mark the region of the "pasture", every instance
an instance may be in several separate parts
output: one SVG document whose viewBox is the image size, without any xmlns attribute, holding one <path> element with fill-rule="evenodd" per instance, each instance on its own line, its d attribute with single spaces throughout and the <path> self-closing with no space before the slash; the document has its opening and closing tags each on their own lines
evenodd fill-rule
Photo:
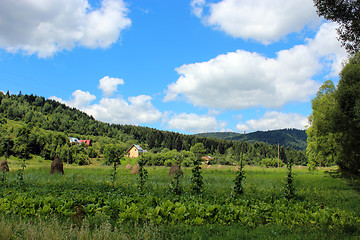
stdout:
<svg viewBox="0 0 360 240">
<path fill-rule="evenodd" d="M 286 168 L 268 168 L 245 166 L 244 194 L 236 197 L 233 193 L 235 173 L 235 166 L 203 167 L 202 172 L 204 186 L 202 194 L 191 193 L 191 168 L 184 168 L 184 174 L 181 180 L 182 193 L 178 195 L 172 192 L 170 185 L 169 167 L 146 167 L 148 175 L 144 190 L 140 193 L 138 176 L 125 168 L 125 164 L 119 166 L 115 183 L 111 179 L 112 166 L 104 166 L 94 160 L 91 166 L 64 166 L 65 175 L 49 175 L 51 161 L 35 160 L 27 162 L 22 183 L 18 178 L 18 174 L 22 161 L 9 159 L 10 172 L 6 173 L 0 192 L 0 239 L 221 239 L 360 239 L 360 204 L 359 179 L 349 180 L 338 175 L 334 168 L 323 168 L 311 173 L 304 167 L 294 166 L 293 173 L 296 198 L 290 200 L 284 199 L 285 183 L 287 172 Z"/>
</svg>

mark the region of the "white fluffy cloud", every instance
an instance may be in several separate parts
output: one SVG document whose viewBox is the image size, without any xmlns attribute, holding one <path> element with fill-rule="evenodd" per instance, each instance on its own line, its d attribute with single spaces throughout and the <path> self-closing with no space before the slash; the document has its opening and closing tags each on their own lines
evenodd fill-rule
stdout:
<svg viewBox="0 0 360 240">
<path fill-rule="evenodd" d="M 66 101 L 55 96 L 50 97 L 50 99 L 56 100 L 69 106 L 77 108 L 82 111 L 86 112 L 88 115 L 92 115 L 97 120 L 110 123 L 123 124 L 130 124 L 137 125 L 141 123 L 152 123 L 160 120 L 162 113 L 157 109 L 154 106 L 151 102 L 152 98 L 146 95 L 132 96 L 126 100 L 121 97 L 114 98 L 104 97 L 97 103 L 91 104 L 96 98 L 96 96 L 87 92 L 81 90 L 77 90 L 72 93 L 72 97 L 70 100 Z M 103 90 L 105 94 L 107 93 L 111 95 L 115 91 L 118 84 L 125 84 L 122 79 L 106 77 L 99 80 L 99 87 Z"/>
<path fill-rule="evenodd" d="M 130 97 L 126 100 L 120 97 L 116 98 L 103 98 L 96 104 L 90 104 L 96 97 L 88 92 L 85 92 L 77 89 L 73 94 L 74 98 L 64 102 L 64 100 L 55 96 L 49 97 L 49 98 L 65 104 L 71 107 L 74 107 L 92 116 L 97 120 L 110 123 L 123 124 L 130 124 L 137 125 L 141 123 L 152 123 L 160 120 L 162 114 L 159 110 L 155 108 L 151 102 L 152 98 L 150 96 L 142 95 Z"/>
<path fill-rule="evenodd" d="M 90 104 L 92 101 L 96 99 L 96 96 L 92 94 L 90 94 L 87 90 L 86 92 L 81 90 L 77 90 L 72 93 L 72 97 L 73 96 L 70 100 L 66 101 L 58 97 L 54 96 L 49 97 L 49 98 L 65 104 L 71 107 L 74 107 L 80 109 L 85 106 Z"/>
<path fill-rule="evenodd" d="M 100 100 L 99 104 L 95 104 L 87 106 L 82 109 L 88 114 L 93 116 L 96 119 L 102 121 L 111 123 L 124 124 L 132 124 L 136 125 L 142 123 L 150 123 L 154 122 L 159 121 L 162 115 L 160 111 L 158 110 L 152 105 L 150 96 L 142 95 L 133 97 L 129 97 L 127 101 L 121 98 L 104 98 Z"/>
<path fill-rule="evenodd" d="M 193 13 L 200 18 L 205 25 L 209 25 L 230 35 L 235 38 L 252 39 L 265 43 L 276 41 L 290 33 L 301 31 L 305 25 L 314 25 L 318 23 L 320 19 L 317 15 L 312 0 L 271 0 L 223 0 L 219 2 L 207 4 L 204 0 L 193 0 L 191 3 Z M 209 13 L 204 15 L 204 11 L 209 7 Z"/>
<path fill-rule="evenodd" d="M 272 130 L 288 128 L 305 129 L 305 127 L 308 123 L 307 117 L 294 113 L 284 113 L 273 111 L 269 112 L 266 112 L 262 118 L 258 119 L 253 119 L 249 120 L 244 123 L 240 123 L 235 127 L 241 132 L 245 131 L 264 130 L 262 131 L 268 130 Z"/>
<path fill-rule="evenodd" d="M 280 107 L 291 101 L 308 101 L 310 96 L 318 91 L 319 83 L 311 78 L 329 65 L 329 71 L 336 72 L 340 69 L 339 64 L 346 57 L 346 53 L 341 47 L 336 38 L 335 24 L 325 23 L 321 27 L 318 33 L 314 39 L 308 39 L 306 45 L 297 45 L 290 49 L 279 51 L 276 58 L 267 58 L 261 55 L 241 50 L 220 55 L 206 62 L 183 65 L 175 70 L 181 75 L 178 80 L 168 86 L 164 101 L 175 100 L 180 94 L 194 105 L 222 109 L 241 109 L 260 106 L 269 107 Z"/>
<path fill-rule="evenodd" d="M 119 78 L 114 78 L 106 76 L 99 80 L 99 87 L 103 92 L 104 95 L 108 97 L 114 94 L 117 90 L 117 86 L 120 85 L 124 85 L 124 80 Z"/>
<path fill-rule="evenodd" d="M 207 132 L 216 131 L 221 128 L 225 127 L 226 124 L 222 122 L 217 121 L 215 117 L 207 115 L 199 115 L 192 113 L 188 114 L 186 113 L 182 113 L 180 114 L 176 114 L 171 117 L 167 123 L 167 127 L 170 129 L 175 129 L 188 132 L 195 133 Z"/>
<path fill-rule="evenodd" d="M 128 11 L 123 0 L 102 0 L 100 9 L 92 9 L 87 0 L 14 0 L 0 0 L 0 47 L 10 52 L 22 52 L 29 55 L 36 54 L 41 58 L 49 57 L 56 53 L 65 49 L 69 50 L 73 48 L 77 45 L 92 48 L 106 48 L 117 41 L 121 31 L 131 25 L 131 20 L 126 16 Z"/>
<path fill-rule="evenodd" d="M 87 91 L 85 92 L 81 90 L 76 90 L 76 91 L 72 93 L 73 98 L 68 102 L 69 105 L 73 107 L 80 108 L 83 106 L 90 104 L 92 101 L 96 99 L 96 96 L 92 94 L 91 94 Z"/>
</svg>

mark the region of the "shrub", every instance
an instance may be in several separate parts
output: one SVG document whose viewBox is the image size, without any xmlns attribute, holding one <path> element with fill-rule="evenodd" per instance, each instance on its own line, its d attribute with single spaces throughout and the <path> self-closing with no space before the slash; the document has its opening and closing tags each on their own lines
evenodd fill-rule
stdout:
<svg viewBox="0 0 360 240">
<path fill-rule="evenodd" d="M 165 159 L 164 165 L 168 167 L 172 166 L 174 162 L 174 159 L 167 159 L 166 161 Z"/>
<path fill-rule="evenodd" d="M 278 159 L 276 158 L 264 158 L 261 162 L 261 166 L 268 167 L 277 167 L 278 165 Z M 284 164 L 280 158 L 279 161 L 279 165 L 281 168 Z"/>
<path fill-rule="evenodd" d="M 193 160 L 190 158 L 186 158 L 182 161 L 182 165 L 185 167 L 189 167 L 193 166 Z"/>
</svg>

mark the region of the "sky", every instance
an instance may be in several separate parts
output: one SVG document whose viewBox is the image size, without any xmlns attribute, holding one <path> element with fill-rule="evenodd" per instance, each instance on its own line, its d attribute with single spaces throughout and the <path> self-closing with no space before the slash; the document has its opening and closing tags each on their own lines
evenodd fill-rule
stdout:
<svg viewBox="0 0 360 240">
<path fill-rule="evenodd" d="M 52 99 L 85 112 L 101 122 L 137 125 L 187 134 L 222 131 L 243 132 L 263 131 L 287 128 L 306 129 L 308 116 L 312 113 L 311 102 L 323 82 L 330 79 L 337 85 L 341 69 L 348 56 L 337 40 L 336 23 L 328 22 L 318 16 L 311 0 L 107 0 L 0 0 L 0 90 L 4 92 L 30 94 Z"/>
</svg>

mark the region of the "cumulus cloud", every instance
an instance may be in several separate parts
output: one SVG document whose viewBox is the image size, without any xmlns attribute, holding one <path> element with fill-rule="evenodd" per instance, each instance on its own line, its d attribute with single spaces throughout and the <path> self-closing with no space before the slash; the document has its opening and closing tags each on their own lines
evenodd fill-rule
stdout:
<svg viewBox="0 0 360 240">
<path fill-rule="evenodd" d="M 249 120 L 244 123 L 240 123 L 236 126 L 237 130 L 241 131 L 241 132 L 245 131 L 264 130 L 262 131 L 268 130 L 272 130 L 288 128 L 305 129 L 305 127 L 308 123 L 307 117 L 301 115 L 296 113 L 284 113 L 275 111 L 271 111 L 265 113 L 263 117 L 259 119 L 253 119 Z"/>
<path fill-rule="evenodd" d="M 42 58 L 49 57 L 62 50 L 69 50 L 77 46 L 82 46 L 92 48 L 106 48 L 117 41 L 121 31 L 131 25 L 131 21 L 127 16 L 128 11 L 123 0 L 102 0 L 100 8 L 93 10 L 87 0 L 73 0 L 69 1 L 59 0 L 2 0 L 0 3 L 0 47 L 10 52 L 22 52 L 29 55 L 36 54 Z"/>
<path fill-rule="evenodd" d="M 274 0 L 270 1 L 266 0 L 225 0 L 215 3 L 206 3 L 205 0 L 193 0 L 191 3 L 192 11 L 197 17 L 201 18 L 203 23 L 226 33 L 235 38 L 249 39 L 253 39 L 263 43 L 267 43 L 278 40 L 290 33 L 301 31 L 305 25 L 316 25 L 320 23 L 320 19 L 317 15 L 312 0 Z M 204 14 L 206 9 L 209 9 L 208 14 Z"/>
<path fill-rule="evenodd" d="M 86 92 L 81 90 L 77 90 L 72 93 L 72 97 L 70 100 L 66 101 L 58 97 L 54 96 L 49 97 L 49 98 L 57 101 L 64 104 L 68 105 L 68 106 L 80 109 L 84 106 L 85 106 L 89 104 L 94 100 L 96 99 L 96 96 L 92 94 L 90 94 L 87 90 Z"/>
<path fill-rule="evenodd" d="M 124 124 L 130 124 L 137 125 L 141 123 L 150 123 L 154 122 L 159 121 L 162 115 L 160 111 L 155 108 L 151 102 L 152 97 L 144 95 L 141 95 L 133 97 L 129 97 L 127 101 L 121 98 L 105 98 L 101 99 L 99 103 L 87 106 L 81 109 L 98 120 L 111 123 Z"/>
<path fill-rule="evenodd" d="M 216 131 L 220 128 L 221 128 L 225 127 L 226 123 L 217 121 L 215 117 L 207 115 L 199 115 L 192 113 L 188 114 L 186 113 L 182 113 L 180 114 L 175 114 L 169 119 L 167 123 L 167 127 L 170 129 L 175 129 L 188 132 L 195 133 L 207 132 Z"/>
<path fill-rule="evenodd" d="M 96 99 L 96 96 L 92 94 L 90 94 L 87 90 L 86 92 L 81 90 L 76 90 L 76 91 L 72 93 L 73 98 L 68 102 L 69 105 L 73 107 L 80 108 L 83 106 L 90 104 L 92 101 Z"/>
<path fill-rule="evenodd" d="M 96 99 L 96 96 L 87 92 L 81 90 L 77 90 L 72 93 L 72 98 L 67 101 L 55 96 L 49 97 L 52 99 L 83 111 L 89 115 L 91 115 L 97 120 L 110 123 L 123 124 L 130 124 L 137 125 L 141 123 L 152 123 L 160 120 L 163 114 L 151 103 L 152 97 L 146 95 L 130 96 L 127 100 L 121 97 L 112 98 L 106 97 L 103 98 L 97 103 L 92 104 L 92 101 Z M 103 90 L 105 95 L 107 94 L 112 95 L 118 84 L 124 84 L 124 80 L 107 76 L 99 80 L 99 88 Z"/>
<path fill-rule="evenodd" d="M 325 65 L 329 65 L 332 72 L 338 72 L 337 64 L 346 58 L 346 53 L 336 39 L 335 24 L 331 23 L 326 23 L 321 26 L 319 31 L 314 39 L 308 39 L 306 44 L 295 46 L 291 49 L 279 51 L 275 58 L 267 58 L 259 54 L 240 50 L 220 55 L 206 62 L 186 64 L 176 69 L 180 76 L 177 81 L 169 85 L 166 91 L 165 101 L 175 100 L 181 95 L 194 105 L 222 109 L 241 109 L 262 106 L 270 108 L 278 108 L 291 101 L 308 101 L 310 96 L 317 92 L 320 83 L 313 80 L 313 76 L 323 69 Z"/>
<path fill-rule="evenodd" d="M 141 123 L 152 123 L 160 120 L 162 114 L 159 110 L 155 108 L 151 102 L 152 98 L 150 96 L 142 95 L 130 97 L 126 100 L 120 97 L 116 98 L 102 98 L 97 104 L 90 104 L 96 97 L 88 92 L 86 92 L 79 90 L 77 90 L 72 94 L 74 98 L 67 101 L 55 96 L 49 97 L 49 98 L 65 104 L 71 107 L 74 107 L 92 116 L 99 121 L 118 124 L 128 124 L 137 125 Z"/>
<path fill-rule="evenodd" d="M 120 85 L 124 85 L 124 80 L 119 78 L 114 78 L 106 76 L 99 80 L 99 87 L 103 92 L 104 95 L 108 97 L 114 94 L 117 90 L 117 86 Z"/>
</svg>

